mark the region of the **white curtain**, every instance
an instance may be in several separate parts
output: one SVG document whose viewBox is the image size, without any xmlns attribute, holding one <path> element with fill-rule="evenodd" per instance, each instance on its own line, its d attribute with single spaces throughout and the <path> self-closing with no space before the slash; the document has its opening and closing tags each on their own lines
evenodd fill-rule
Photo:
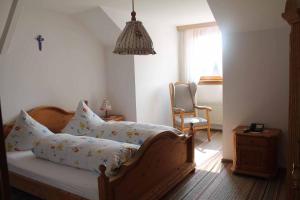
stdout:
<svg viewBox="0 0 300 200">
<path fill-rule="evenodd" d="M 180 42 L 179 46 L 180 50 L 179 52 L 180 72 L 180 77 L 181 81 L 186 82 L 194 82 L 198 83 L 201 76 L 222 76 L 222 40 L 221 33 L 217 27 L 207 27 L 205 28 L 189 29 L 180 32 Z"/>
</svg>

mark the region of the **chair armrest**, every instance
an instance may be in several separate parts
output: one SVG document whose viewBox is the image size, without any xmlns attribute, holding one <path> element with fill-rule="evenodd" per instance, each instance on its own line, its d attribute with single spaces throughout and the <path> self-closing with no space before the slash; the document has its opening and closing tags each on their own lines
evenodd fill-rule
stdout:
<svg viewBox="0 0 300 200">
<path fill-rule="evenodd" d="M 194 107 L 197 109 L 201 110 L 205 110 L 212 111 L 212 108 L 208 106 L 201 106 L 195 105 Z"/>
<path fill-rule="evenodd" d="M 181 108 L 173 107 L 173 111 L 176 113 L 180 113 L 185 112 L 185 110 Z"/>
</svg>

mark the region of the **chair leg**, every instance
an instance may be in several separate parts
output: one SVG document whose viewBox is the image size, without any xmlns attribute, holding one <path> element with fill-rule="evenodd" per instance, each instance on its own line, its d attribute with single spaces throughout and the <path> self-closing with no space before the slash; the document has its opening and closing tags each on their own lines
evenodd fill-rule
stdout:
<svg viewBox="0 0 300 200">
<path fill-rule="evenodd" d="M 208 142 L 209 141 L 211 141 L 211 132 L 210 125 L 207 129 Z"/>
<path fill-rule="evenodd" d="M 195 131 L 192 123 L 190 125 L 190 129 L 189 133 L 190 135 L 194 135 Z"/>
</svg>

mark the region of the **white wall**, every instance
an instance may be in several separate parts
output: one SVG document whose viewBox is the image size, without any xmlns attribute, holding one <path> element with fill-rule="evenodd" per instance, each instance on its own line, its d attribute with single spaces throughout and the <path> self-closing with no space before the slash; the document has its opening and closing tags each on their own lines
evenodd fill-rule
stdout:
<svg viewBox="0 0 300 200">
<path fill-rule="evenodd" d="M 218 24 L 221 28 L 222 32 L 248 32 L 260 30 L 269 30 L 275 28 L 280 28 L 286 26 L 286 22 L 282 19 L 281 14 L 283 13 L 286 1 L 284 0 L 221 0 L 207 0 L 210 8 Z"/>
<path fill-rule="evenodd" d="M 233 144 L 232 129 L 240 124 L 248 124 L 252 122 L 256 122 L 265 123 L 266 127 L 280 128 L 283 132 L 280 142 L 280 164 L 284 167 L 286 160 L 285 154 L 287 143 L 288 113 L 288 79 L 289 29 L 286 28 L 237 33 L 228 33 L 223 35 L 224 41 L 223 61 L 224 85 L 224 114 L 223 157 L 229 159 L 233 157 Z"/>
<path fill-rule="evenodd" d="M 105 60 L 106 66 L 107 88 L 107 96 L 110 101 L 112 105 L 112 111 L 109 113 L 116 114 L 120 114 L 124 116 L 126 120 L 131 121 L 137 121 L 136 112 L 135 80 L 134 63 L 134 56 L 123 56 L 117 55 L 112 53 L 115 43 L 118 37 L 121 32 L 121 30 L 109 17 L 100 7 L 98 7 L 76 14 L 75 17 L 105 46 Z"/>
<path fill-rule="evenodd" d="M 113 49 L 112 47 L 106 47 L 106 52 L 105 57 L 106 55 L 107 71 L 107 85 L 108 97 L 112 105 L 112 109 L 111 113 L 116 114 L 120 114 L 124 115 L 127 121 L 137 121 L 136 104 L 135 78 L 134 67 L 134 56 L 123 56 L 117 55 L 112 53 Z"/>
<path fill-rule="evenodd" d="M 221 85 L 198 85 L 197 92 L 197 99 L 198 105 L 204 105 L 212 107 L 212 111 L 210 113 L 212 128 L 218 129 L 222 129 L 223 125 L 223 86 Z M 205 117 L 204 112 L 200 112 L 199 115 Z"/>
<path fill-rule="evenodd" d="M 79 100 L 84 99 L 89 100 L 92 108 L 98 109 L 104 96 L 106 96 L 106 85 L 104 55 L 104 51 L 103 47 L 85 28 L 75 21 L 70 16 L 53 12 L 37 6 L 33 0 L 24 0 L 24 8 L 21 13 L 12 40 L 8 49 L 4 54 L 0 55 L 0 91 L 2 103 L 4 122 L 16 116 L 20 109 L 28 109 L 40 105 L 54 105 L 71 110 L 75 109 Z M 38 34 L 42 34 L 45 39 L 43 46 L 43 51 L 38 51 L 36 39 L 34 39 Z"/>
<path fill-rule="evenodd" d="M 153 41 L 155 50 L 157 54 L 153 56 L 135 56 L 135 77 L 136 91 L 137 113 L 137 120 L 140 122 L 154 123 L 158 124 L 171 125 L 171 110 L 169 92 L 168 84 L 171 82 L 176 82 L 178 79 L 178 49 L 177 45 L 178 37 L 177 31 L 174 26 L 169 26 L 166 24 L 160 24 L 156 21 L 147 21 L 143 23 L 147 25 L 147 29 Z"/>
<path fill-rule="evenodd" d="M 224 111 L 223 116 L 224 121 L 223 126 L 223 157 L 227 159 L 233 159 L 233 140 L 232 129 L 239 124 L 248 124 L 252 122 L 258 122 L 265 123 L 267 127 L 281 128 L 283 132 L 280 141 L 279 161 L 281 166 L 285 166 L 286 162 L 287 131 L 288 125 L 288 94 L 289 88 L 288 84 L 289 62 L 289 28 L 286 22 L 282 19 L 281 15 L 284 10 L 285 1 L 263 0 L 244 1 L 230 0 L 208 0 L 209 5 L 222 32 L 223 44 L 223 107 Z"/>
<path fill-rule="evenodd" d="M 8 16 L 13 0 L 1 0 L 0 3 L 0 37 L 2 33 Z"/>
</svg>

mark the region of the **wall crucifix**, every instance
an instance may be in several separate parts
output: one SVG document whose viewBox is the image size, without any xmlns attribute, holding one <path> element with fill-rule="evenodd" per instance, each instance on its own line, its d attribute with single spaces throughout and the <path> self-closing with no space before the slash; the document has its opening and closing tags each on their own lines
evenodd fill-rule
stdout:
<svg viewBox="0 0 300 200">
<path fill-rule="evenodd" d="M 42 35 L 38 35 L 36 39 L 38 42 L 38 47 L 41 52 L 42 50 L 42 42 L 45 40 Z"/>
</svg>

